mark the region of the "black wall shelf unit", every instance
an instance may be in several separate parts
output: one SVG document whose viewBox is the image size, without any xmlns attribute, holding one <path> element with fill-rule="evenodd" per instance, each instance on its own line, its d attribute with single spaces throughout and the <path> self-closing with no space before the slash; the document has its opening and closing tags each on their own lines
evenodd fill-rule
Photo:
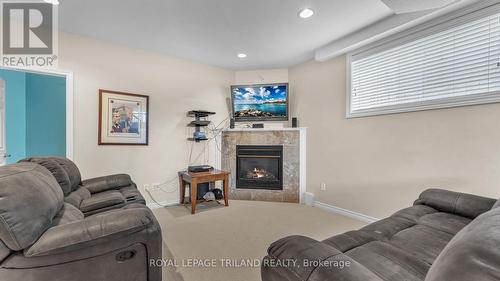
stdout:
<svg viewBox="0 0 500 281">
<path fill-rule="evenodd" d="M 211 122 L 212 121 L 204 120 L 196 120 L 191 122 L 187 125 L 190 127 L 203 127 L 208 126 Z"/>
<path fill-rule="evenodd" d="M 205 127 L 209 125 L 211 121 L 205 119 L 207 118 L 211 115 L 217 114 L 214 112 L 199 110 L 188 111 L 187 116 L 195 118 L 195 120 L 190 122 L 187 126 L 190 127 L 194 127 L 195 131 L 193 135 L 193 138 L 188 138 L 188 141 L 194 141 L 196 142 L 205 141 L 209 139 L 204 136 L 198 136 L 201 130 L 200 129 L 201 127 Z"/>
</svg>

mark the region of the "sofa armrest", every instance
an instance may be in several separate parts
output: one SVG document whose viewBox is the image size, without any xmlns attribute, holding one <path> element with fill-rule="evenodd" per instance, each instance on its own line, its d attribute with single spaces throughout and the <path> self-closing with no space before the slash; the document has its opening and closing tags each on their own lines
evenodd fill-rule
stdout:
<svg viewBox="0 0 500 281">
<path fill-rule="evenodd" d="M 421 193 L 418 199 L 414 203 L 414 205 L 425 205 L 433 208 L 439 211 L 450 213 L 473 219 L 482 214 L 488 211 L 492 208 L 496 201 L 495 199 L 478 196 L 470 194 L 462 193 L 439 189 L 428 189 Z"/>
<path fill-rule="evenodd" d="M 92 216 L 82 220 L 53 227 L 49 229 L 39 238 L 37 242 L 25 250 L 23 254 L 27 257 L 43 256 L 64 253 L 116 240 L 131 234 L 145 229 L 150 226 L 155 227 L 156 221 L 152 212 L 148 209 L 134 209 L 118 210 L 97 215 Z"/>
<path fill-rule="evenodd" d="M 339 250 L 329 245 L 304 236 L 290 236 L 274 242 L 268 249 L 268 256 L 263 259 L 261 270 L 261 276 L 263 281 L 295 281 L 328 280 L 372 281 L 383 281 L 380 277 Z"/>
<path fill-rule="evenodd" d="M 130 176 L 126 174 L 115 174 L 117 175 L 112 175 L 101 177 L 90 179 L 83 181 L 82 185 L 92 194 L 108 190 L 115 189 L 132 185 L 133 183 Z"/>
<path fill-rule="evenodd" d="M 330 246 L 310 238 L 302 236 L 290 236 L 281 239 L 271 244 L 268 250 L 268 257 L 265 258 L 262 264 L 263 280 L 270 280 L 263 277 L 266 269 L 271 269 L 277 266 L 283 275 L 290 276 L 294 276 L 297 278 L 291 280 L 307 280 L 315 267 L 304 265 L 310 261 L 322 261 L 332 256 L 340 254 L 342 253 L 340 251 Z"/>
</svg>

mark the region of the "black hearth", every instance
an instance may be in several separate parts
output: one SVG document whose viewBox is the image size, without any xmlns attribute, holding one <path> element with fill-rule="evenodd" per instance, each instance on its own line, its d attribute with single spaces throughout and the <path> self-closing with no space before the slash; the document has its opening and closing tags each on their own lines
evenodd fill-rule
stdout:
<svg viewBox="0 0 500 281">
<path fill-rule="evenodd" d="M 236 188 L 245 189 L 256 189 L 279 190 L 283 189 L 283 146 L 260 146 L 238 145 L 236 153 L 237 160 L 236 163 L 237 172 L 236 177 Z"/>
</svg>

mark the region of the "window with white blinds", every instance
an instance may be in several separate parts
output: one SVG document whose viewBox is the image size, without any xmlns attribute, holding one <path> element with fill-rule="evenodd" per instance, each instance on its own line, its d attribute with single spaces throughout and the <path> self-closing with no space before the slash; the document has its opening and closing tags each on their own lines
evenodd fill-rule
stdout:
<svg viewBox="0 0 500 281">
<path fill-rule="evenodd" d="M 400 40 L 401 44 L 389 47 L 378 52 L 366 55 L 350 56 L 350 93 L 348 107 L 348 117 L 352 117 L 411 111 L 500 101 L 500 12 L 485 16 L 443 28 L 433 27 L 437 31 L 420 37 L 413 35 L 414 40 Z"/>
</svg>

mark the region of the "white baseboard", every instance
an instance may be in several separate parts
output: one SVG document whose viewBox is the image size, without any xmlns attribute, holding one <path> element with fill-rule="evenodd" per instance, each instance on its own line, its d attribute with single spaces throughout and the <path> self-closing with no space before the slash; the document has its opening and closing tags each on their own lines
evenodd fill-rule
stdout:
<svg viewBox="0 0 500 281">
<path fill-rule="evenodd" d="M 342 215 L 361 221 L 368 223 L 372 223 L 377 221 L 380 219 L 366 215 L 349 210 L 345 209 L 335 206 L 320 202 L 316 201 L 315 201 L 313 206 L 324 210 Z"/>
<path fill-rule="evenodd" d="M 156 202 L 152 202 L 147 204 L 147 207 L 153 210 L 154 209 L 179 205 L 179 201 L 177 200 L 173 201 L 168 201 Z"/>
</svg>

